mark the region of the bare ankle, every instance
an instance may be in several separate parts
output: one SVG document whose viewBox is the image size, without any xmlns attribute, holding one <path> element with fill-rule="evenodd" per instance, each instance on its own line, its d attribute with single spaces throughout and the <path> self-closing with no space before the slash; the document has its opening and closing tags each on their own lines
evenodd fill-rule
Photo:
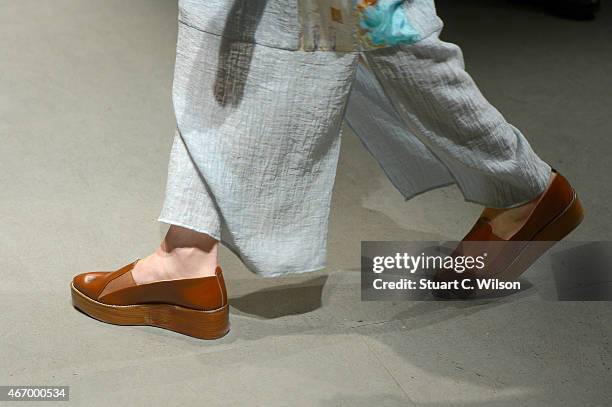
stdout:
<svg viewBox="0 0 612 407">
<path fill-rule="evenodd" d="M 213 276 L 218 265 L 218 245 L 214 245 L 207 252 L 195 247 L 184 247 L 176 248 L 169 252 L 166 251 L 160 246 L 157 251 L 161 253 L 155 255 L 160 256 L 165 272 L 176 278 L 193 278 L 198 277 Z"/>
<path fill-rule="evenodd" d="M 158 250 L 164 260 L 165 266 L 172 274 L 185 276 L 190 275 L 202 276 L 213 275 L 218 264 L 218 241 L 210 236 L 190 229 L 172 225 L 165 237 Z"/>
<path fill-rule="evenodd" d="M 138 285 L 156 281 L 214 276 L 218 263 L 218 241 L 209 236 L 181 227 L 172 226 L 163 241 L 154 253 L 138 262 L 132 272 L 133 278 Z"/>
</svg>

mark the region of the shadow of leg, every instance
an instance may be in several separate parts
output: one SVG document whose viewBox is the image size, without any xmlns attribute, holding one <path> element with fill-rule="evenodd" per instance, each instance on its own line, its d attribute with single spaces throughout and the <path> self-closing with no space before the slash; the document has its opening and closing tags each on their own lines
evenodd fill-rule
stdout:
<svg viewBox="0 0 612 407">
<path fill-rule="evenodd" d="M 293 315 L 307 313 L 316 310 L 322 306 L 321 297 L 323 288 L 327 280 L 327 276 L 321 276 L 302 283 L 260 290 L 240 297 L 230 298 L 230 303 L 233 308 L 245 313 L 267 319 L 277 318 L 289 315 Z"/>
</svg>

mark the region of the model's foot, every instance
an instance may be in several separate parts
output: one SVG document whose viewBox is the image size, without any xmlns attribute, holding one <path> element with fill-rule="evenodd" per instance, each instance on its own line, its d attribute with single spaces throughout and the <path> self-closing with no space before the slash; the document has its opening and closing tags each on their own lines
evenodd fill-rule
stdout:
<svg viewBox="0 0 612 407">
<path fill-rule="evenodd" d="M 159 281 L 206 277 L 213 276 L 218 265 L 218 242 L 209 236 L 189 229 L 172 225 L 160 247 L 153 253 L 137 262 L 131 272 L 133 278 L 136 284 L 140 285 Z"/>
<path fill-rule="evenodd" d="M 473 286 L 474 279 L 493 278 L 503 281 L 514 281 L 555 243 L 561 240 L 580 224 L 583 218 L 583 208 L 574 190 L 566 179 L 554 171 L 549 186 L 543 194 L 535 200 L 524 206 L 508 210 L 496 210 L 487 208 L 471 230 L 464 238 L 455 251 L 453 256 L 481 256 L 487 254 L 484 268 L 465 271 L 441 270 L 434 276 L 434 280 L 443 282 L 466 281 Z M 447 297 L 453 295 L 464 297 L 480 294 L 477 290 L 460 290 L 436 292 L 438 296 Z"/>
<path fill-rule="evenodd" d="M 211 339 L 221 337 L 229 331 L 228 300 L 221 269 L 217 264 L 218 242 L 209 236 L 184 228 L 172 225 L 157 251 L 142 260 L 138 260 L 113 272 L 91 272 L 77 275 L 71 284 L 73 305 L 85 313 L 101 321 L 122 325 L 150 325 L 172 330 L 188 335 L 205 339 Z"/>
<path fill-rule="evenodd" d="M 228 298 L 221 269 L 217 268 L 213 276 L 208 277 L 159 281 L 138 285 L 131 276 L 136 261 L 113 272 L 90 272 L 75 276 L 71 285 L 73 305 L 87 315 L 104 322 L 121 325 L 146 325 L 160 327 L 203 339 L 214 339 L 225 335 L 229 330 Z"/>
</svg>

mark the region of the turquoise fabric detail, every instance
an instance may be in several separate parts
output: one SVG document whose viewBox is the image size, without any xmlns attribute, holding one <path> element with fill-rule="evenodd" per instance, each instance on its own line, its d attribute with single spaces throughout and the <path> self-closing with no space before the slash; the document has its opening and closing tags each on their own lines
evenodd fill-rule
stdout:
<svg viewBox="0 0 612 407">
<path fill-rule="evenodd" d="M 414 43 L 420 40 L 421 36 L 411 25 L 407 18 L 406 12 L 403 6 L 404 0 L 379 0 L 373 5 L 369 6 L 362 11 L 360 24 L 361 28 L 368 32 L 367 36 L 374 46 L 389 46 Z"/>
</svg>

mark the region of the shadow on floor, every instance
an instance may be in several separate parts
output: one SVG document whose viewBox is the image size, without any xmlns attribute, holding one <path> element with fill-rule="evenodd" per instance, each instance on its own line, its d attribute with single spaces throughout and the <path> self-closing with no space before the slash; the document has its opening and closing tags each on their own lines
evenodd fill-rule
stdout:
<svg viewBox="0 0 612 407">
<path fill-rule="evenodd" d="M 322 305 L 321 299 L 323 288 L 327 280 L 327 276 L 321 276 L 316 278 L 300 283 L 265 289 L 250 293 L 243 296 L 230 299 L 232 307 L 244 313 L 254 316 L 266 319 L 272 319 L 290 315 L 303 314 L 319 309 Z"/>
</svg>

